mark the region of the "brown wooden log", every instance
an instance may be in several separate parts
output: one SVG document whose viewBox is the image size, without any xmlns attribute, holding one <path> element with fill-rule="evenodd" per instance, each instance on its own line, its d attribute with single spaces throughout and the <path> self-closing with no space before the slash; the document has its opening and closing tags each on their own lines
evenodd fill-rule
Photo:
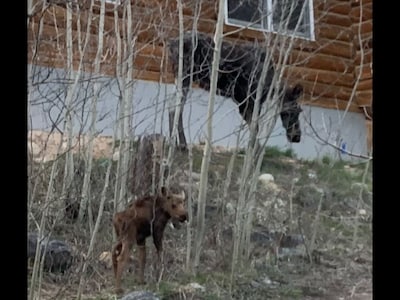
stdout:
<svg viewBox="0 0 400 300">
<path fill-rule="evenodd" d="M 351 9 L 350 3 L 349 2 L 337 1 L 327 0 L 329 1 L 314 1 L 314 7 L 317 11 L 333 13 L 344 15 L 348 15 Z"/>
<path fill-rule="evenodd" d="M 360 20 L 360 15 L 361 17 L 361 22 L 373 19 L 373 13 L 372 6 L 369 7 L 363 4 L 362 8 L 361 6 L 354 7 L 351 9 L 350 16 L 353 22 L 359 22 Z"/>
<path fill-rule="evenodd" d="M 372 32 L 368 32 L 360 35 L 359 36 L 357 32 L 354 33 L 353 41 L 354 49 L 356 49 L 358 51 L 362 48 L 365 50 L 371 49 L 373 48 L 372 41 Z"/>
<path fill-rule="evenodd" d="M 343 58 L 339 59 L 331 56 L 319 53 L 305 53 L 307 52 L 293 50 L 288 57 L 288 65 L 291 65 L 319 70 L 331 71 L 343 73 L 352 73 L 354 69 L 351 60 Z"/>
<path fill-rule="evenodd" d="M 358 85 L 357 86 L 357 91 L 362 91 L 371 90 L 372 92 L 373 86 L 373 79 L 371 78 L 372 79 L 367 79 L 359 81 Z"/>
<path fill-rule="evenodd" d="M 318 24 L 323 23 L 328 24 L 345 27 L 349 27 L 352 25 L 352 21 L 348 15 L 339 14 L 330 12 L 321 12 L 316 16 L 315 21 L 315 23 Z"/>
<path fill-rule="evenodd" d="M 170 83 L 174 83 L 174 78 L 172 73 L 163 73 L 145 70 L 133 69 L 133 79 L 143 80 L 157 82 Z M 33 62 L 36 65 L 53 68 L 66 68 L 66 62 L 65 58 L 59 55 L 40 55 L 38 59 Z M 100 73 L 108 76 L 115 77 L 115 65 L 101 64 Z M 93 70 L 93 66 L 92 61 L 85 60 L 83 64 L 83 70 L 89 73 Z M 73 69 L 77 71 L 79 64 L 79 60 L 74 56 L 73 65 Z M 28 52 L 28 63 L 31 62 L 32 54 Z"/>
<path fill-rule="evenodd" d="M 285 78 L 290 78 L 312 82 L 317 82 L 327 84 L 331 84 L 335 86 L 352 87 L 354 82 L 354 78 L 353 74 L 349 73 L 345 73 L 337 72 L 322 70 L 318 70 L 310 68 L 294 66 L 289 66 L 285 69 L 284 74 Z"/>
<path fill-rule="evenodd" d="M 354 74 L 355 78 L 358 78 L 359 75 L 361 77 L 358 79 L 362 80 L 371 79 L 372 77 L 372 65 L 370 64 L 365 64 L 361 66 L 357 66 L 356 65 Z M 361 76 L 360 74 L 361 72 Z"/>
<path fill-rule="evenodd" d="M 361 58 L 363 58 L 362 61 L 367 64 L 371 63 L 373 58 L 373 49 L 365 49 L 363 52 L 363 54 L 359 49 L 356 53 L 355 59 L 354 62 L 355 66 L 359 65 L 361 62 Z"/>
<path fill-rule="evenodd" d="M 352 38 L 353 37 L 353 33 L 351 28 L 346 28 L 329 24 L 325 24 L 321 23 L 322 24 L 317 24 L 317 26 L 315 26 L 315 34 L 316 40 L 323 38 L 330 40 L 333 40 L 349 42 Z"/>
<path fill-rule="evenodd" d="M 329 109 L 344 110 L 349 109 L 347 110 L 351 112 L 362 113 L 362 111 L 357 104 L 351 102 L 349 106 L 348 107 L 349 102 L 348 101 L 338 100 L 334 98 L 319 97 L 314 99 L 313 98 L 309 98 L 308 95 L 304 95 L 301 101 L 299 102 L 303 105 L 307 105 L 321 107 Z"/>
<path fill-rule="evenodd" d="M 371 107 L 372 105 L 373 93 L 372 88 L 371 90 L 361 91 L 356 92 L 356 103 L 360 106 L 367 106 Z"/>
<path fill-rule="evenodd" d="M 372 7 L 372 2 L 374 1 L 370 0 L 363 0 L 362 2 L 359 0 L 351 0 L 351 6 L 354 7 L 360 6 L 362 4 L 364 6 L 368 7 Z"/>
<path fill-rule="evenodd" d="M 334 85 L 332 84 L 327 84 L 303 80 L 299 82 L 303 87 L 304 93 L 314 98 L 324 97 L 325 98 L 332 98 L 340 100 L 347 101 L 351 98 L 352 92 L 352 88 Z"/>
<path fill-rule="evenodd" d="M 361 34 L 370 33 L 372 32 L 373 28 L 373 23 L 372 19 L 370 20 L 368 20 L 361 23 L 356 22 L 352 24 L 352 29 L 355 34 L 357 34 L 360 32 Z"/>
</svg>

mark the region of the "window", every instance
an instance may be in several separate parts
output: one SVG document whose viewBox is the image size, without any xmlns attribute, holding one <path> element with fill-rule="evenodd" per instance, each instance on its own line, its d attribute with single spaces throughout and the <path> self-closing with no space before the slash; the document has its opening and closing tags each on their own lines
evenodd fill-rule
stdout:
<svg viewBox="0 0 400 300">
<path fill-rule="evenodd" d="M 272 32 L 314 40 L 314 26 L 313 5 L 312 0 L 226 0 L 225 5 L 225 18 L 227 24 L 237 26 Z"/>
</svg>

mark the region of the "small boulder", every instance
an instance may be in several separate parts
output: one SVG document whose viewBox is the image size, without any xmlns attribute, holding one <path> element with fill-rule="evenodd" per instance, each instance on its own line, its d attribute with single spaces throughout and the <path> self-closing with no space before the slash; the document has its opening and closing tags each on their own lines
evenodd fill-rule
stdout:
<svg viewBox="0 0 400 300">
<path fill-rule="evenodd" d="M 153 293 L 148 291 L 135 291 L 126 295 L 122 298 L 119 300 L 160 300 L 160 298 Z"/>
<path fill-rule="evenodd" d="M 71 249 L 65 242 L 58 240 L 50 240 L 46 238 L 40 242 L 41 256 L 45 250 L 44 261 L 44 265 L 43 267 L 45 271 L 54 272 L 64 272 L 71 267 L 73 258 Z M 38 237 L 37 233 L 29 233 L 28 236 L 28 246 L 27 253 L 28 259 L 35 259 Z"/>
</svg>

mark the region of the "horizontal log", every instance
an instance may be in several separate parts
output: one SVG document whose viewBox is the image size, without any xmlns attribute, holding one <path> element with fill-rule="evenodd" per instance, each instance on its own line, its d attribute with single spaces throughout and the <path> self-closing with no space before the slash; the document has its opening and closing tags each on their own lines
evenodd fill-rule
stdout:
<svg viewBox="0 0 400 300">
<path fill-rule="evenodd" d="M 307 52 L 293 50 L 288 57 L 288 65 L 300 66 L 317 70 L 321 70 L 338 72 L 343 73 L 352 73 L 354 69 L 353 65 L 351 60 L 342 58 L 338 59 L 334 57 L 318 53 L 305 53 Z"/>
<path fill-rule="evenodd" d="M 315 34 L 316 40 L 323 38 L 330 40 L 344 41 L 347 42 L 351 41 L 352 37 L 353 37 L 353 33 L 351 28 L 346 28 L 329 24 L 324 24 L 322 23 L 315 26 Z"/>
<path fill-rule="evenodd" d="M 321 107 L 329 109 L 334 109 L 343 111 L 344 110 L 348 109 L 349 112 L 363 113 L 362 111 L 357 104 L 353 103 L 348 104 L 348 101 L 338 100 L 334 98 L 319 97 L 315 98 L 309 98 L 305 94 L 300 102 L 303 105 L 307 105 Z"/>
<path fill-rule="evenodd" d="M 364 63 L 371 63 L 373 58 L 373 49 L 366 49 L 361 52 L 361 50 L 356 51 L 356 57 L 355 55 L 354 65 L 356 66 L 360 64 L 362 59 L 363 64 Z"/>
<path fill-rule="evenodd" d="M 145 70 L 133 69 L 133 79 L 144 80 L 158 82 L 160 81 L 164 83 L 174 83 L 174 76 L 170 73 L 166 73 L 160 74 L 160 72 L 156 72 Z M 66 68 L 66 62 L 64 58 L 60 56 L 56 57 L 46 56 L 40 56 L 40 59 L 34 60 L 33 64 L 45 67 L 55 68 L 59 68 L 61 69 Z M 115 77 L 115 65 L 111 66 L 108 64 L 102 64 L 100 70 L 101 74 L 108 76 Z M 93 66 L 92 62 L 84 61 L 82 68 L 85 72 L 89 73 L 93 71 Z M 73 69 L 78 71 L 79 60 L 74 57 L 73 64 Z M 31 54 L 28 54 L 28 64 L 32 59 Z"/>
<path fill-rule="evenodd" d="M 360 34 L 371 33 L 373 30 L 373 24 L 372 19 L 359 23 L 357 22 L 353 23 L 352 28 L 352 29 L 355 34 L 362 33 Z"/>
<path fill-rule="evenodd" d="M 41 47 L 48 47 L 48 51 L 64 52 L 65 56 L 66 54 L 65 29 L 60 29 L 56 30 L 54 26 L 48 25 L 43 25 L 42 29 L 42 33 L 38 41 L 41 43 Z M 163 51 L 163 47 L 149 43 L 147 44 L 139 43 L 135 43 L 135 54 L 137 55 L 152 56 L 161 58 Z M 116 53 L 116 39 L 105 34 L 104 39 L 104 46 L 103 55 L 111 51 Z M 89 40 L 89 45 L 86 52 L 88 55 L 94 58 L 96 54 L 97 50 L 97 35 L 91 34 Z M 28 41 L 37 41 L 34 39 L 33 32 L 38 32 L 38 25 L 34 24 L 31 28 L 33 30 L 28 30 Z M 77 39 L 78 35 L 77 31 L 73 31 L 73 40 Z M 74 43 L 74 51 L 78 51 L 77 44 L 78 43 Z M 58 36 L 58 39 L 54 39 L 55 36 Z"/>
<path fill-rule="evenodd" d="M 357 91 L 361 91 L 372 90 L 373 88 L 373 79 L 371 78 L 372 79 L 367 79 L 359 81 L 357 85 Z"/>
<path fill-rule="evenodd" d="M 360 106 L 372 106 L 373 92 L 372 90 L 369 90 L 365 91 L 360 91 L 356 92 L 356 103 Z"/>
<path fill-rule="evenodd" d="M 373 43 L 372 38 L 373 40 L 372 33 L 373 32 L 369 32 L 359 35 L 356 31 L 354 34 L 353 40 L 354 50 L 355 48 L 358 52 L 362 47 L 365 50 L 374 48 L 373 47 Z"/>
<path fill-rule="evenodd" d="M 372 65 L 370 64 L 365 64 L 361 66 L 357 66 L 356 65 L 354 74 L 355 78 L 359 78 L 361 80 L 371 79 L 372 77 L 373 70 L 372 69 Z"/>
<path fill-rule="evenodd" d="M 324 12 L 333 13 L 344 15 L 348 15 L 351 9 L 350 3 L 348 2 L 344 2 L 328 0 L 329 1 L 315 1 L 314 8 L 318 11 Z"/>
<path fill-rule="evenodd" d="M 322 97 L 327 98 L 332 98 L 340 100 L 347 101 L 351 98 L 352 92 L 352 88 L 334 85 L 332 84 L 325 84 L 321 83 L 302 80 L 300 83 L 303 87 L 304 93 L 314 98 Z"/>
<path fill-rule="evenodd" d="M 351 73 L 345 73 L 337 72 L 322 70 L 318 70 L 310 68 L 301 67 L 293 66 L 288 66 L 284 72 L 284 76 L 296 79 L 301 80 L 312 82 L 316 82 L 334 85 L 335 86 L 352 87 L 354 82 L 354 75 Z"/>
<path fill-rule="evenodd" d="M 324 23 L 339 26 L 346 27 L 350 27 L 352 24 L 352 22 L 348 15 L 344 15 L 335 13 L 325 12 L 319 12 L 321 13 L 317 15 L 315 19 L 315 23 L 318 24 Z"/>
<path fill-rule="evenodd" d="M 373 12 L 372 7 L 366 7 L 364 4 L 363 6 L 359 6 L 355 7 L 352 8 L 350 14 L 351 20 L 354 22 L 359 22 L 361 16 L 361 22 L 373 19 Z"/>
<path fill-rule="evenodd" d="M 312 51 L 328 55 L 335 57 L 344 58 L 352 58 L 353 56 L 353 52 L 351 44 L 349 42 L 345 42 L 328 39 L 322 38 L 321 38 L 316 41 L 309 44 L 313 44 Z M 304 48 L 299 48 L 302 50 L 308 49 L 308 47 L 302 47 Z"/>
<path fill-rule="evenodd" d="M 144 55 L 139 52 L 135 53 L 133 62 L 135 68 L 142 70 L 152 71 L 160 73 L 162 64 L 162 56 Z M 67 57 L 65 51 L 56 51 L 52 44 L 47 43 L 43 43 L 39 45 L 39 59 L 42 59 L 43 57 L 54 58 L 65 61 L 65 67 L 67 64 Z M 101 65 L 106 65 L 111 66 L 114 70 L 117 63 L 115 52 L 114 55 L 107 52 L 107 49 L 104 49 Z M 95 61 L 96 56 L 96 52 L 90 51 L 86 51 L 84 55 L 83 60 L 85 65 L 92 65 Z M 79 61 L 81 57 L 79 51 L 73 51 L 73 58 L 75 61 Z M 166 63 L 164 61 L 164 66 Z"/>
<path fill-rule="evenodd" d="M 201 9 L 198 17 L 201 19 L 211 19 L 216 21 L 217 20 L 218 10 L 218 4 L 219 3 L 214 0 L 202 0 L 201 3 Z M 200 4 L 198 1 L 183 1 L 183 14 L 187 16 L 195 17 L 196 10 L 196 6 Z"/>
<path fill-rule="evenodd" d="M 356 7 L 362 5 L 366 7 L 372 7 L 373 3 L 373 0 L 361 0 L 363 1 L 357 0 L 351 0 L 351 5 L 352 7 Z"/>
</svg>

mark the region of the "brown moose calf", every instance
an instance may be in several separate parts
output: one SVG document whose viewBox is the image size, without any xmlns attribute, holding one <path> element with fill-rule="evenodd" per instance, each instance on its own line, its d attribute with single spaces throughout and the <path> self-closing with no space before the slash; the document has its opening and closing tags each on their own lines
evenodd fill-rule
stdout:
<svg viewBox="0 0 400 300">
<path fill-rule="evenodd" d="M 144 284 L 144 273 L 146 257 L 146 250 L 145 246 L 146 238 L 152 235 L 154 244 L 156 248 L 159 262 L 160 262 L 162 251 L 162 240 L 165 227 L 168 222 L 171 218 L 184 222 L 189 218 L 184 204 L 185 194 L 183 190 L 181 194 L 173 194 L 166 188 L 162 186 L 160 195 L 152 196 L 146 196 L 137 200 L 130 204 L 126 210 L 114 214 L 113 223 L 118 240 L 112 251 L 112 257 L 114 273 L 116 280 L 116 289 L 117 293 L 122 292 L 121 285 L 121 277 L 124 269 L 129 259 L 129 254 L 134 243 L 136 242 L 138 246 L 139 274 L 139 282 Z"/>
</svg>

